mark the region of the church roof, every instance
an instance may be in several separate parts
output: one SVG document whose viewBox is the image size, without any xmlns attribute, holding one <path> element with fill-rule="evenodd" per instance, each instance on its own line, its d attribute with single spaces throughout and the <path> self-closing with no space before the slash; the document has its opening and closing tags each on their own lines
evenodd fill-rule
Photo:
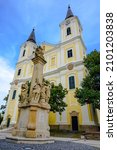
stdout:
<svg viewBox="0 0 117 150">
<path fill-rule="evenodd" d="M 36 41 L 34 29 L 33 29 L 28 39 L 26 40 L 28 41 L 32 41 L 30 42 L 36 43 Z"/>
<path fill-rule="evenodd" d="M 73 17 L 74 16 L 72 11 L 70 7 L 70 4 L 68 7 L 67 14 L 65 20 L 68 18 Z"/>
</svg>

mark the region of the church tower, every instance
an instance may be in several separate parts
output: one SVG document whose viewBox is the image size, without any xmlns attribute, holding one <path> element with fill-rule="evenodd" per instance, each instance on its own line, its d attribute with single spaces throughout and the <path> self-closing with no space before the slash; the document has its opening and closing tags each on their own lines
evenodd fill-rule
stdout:
<svg viewBox="0 0 117 150">
<path fill-rule="evenodd" d="M 33 64 L 31 60 L 31 56 L 33 52 L 36 48 L 37 46 L 36 42 L 35 33 L 34 29 L 33 29 L 29 37 L 26 42 L 22 44 L 20 48 L 20 52 L 17 64 L 16 63 L 16 68 L 13 80 L 11 83 L 11 89 L 10 87 L 9 97 L 6 109 L 4 116 L 4 118 L 2 124 L 4 126 L 14 125 L 16 123 L 18 112 L 18 101 L 20 93 L 20 91 L 22 83 L 26 81 L 31 79 L 32 75 L 33 68 Z"/>
<path fill-rule="evenodd" d="M 95 125 L 93 111 L 91 105 L 88 105 L 82 106 L 78 103 L 76 98 L 74 98 L 74 95 L 75 89 L 80 87 L 82 81 L 86 74 L 85 68 L 83 63 L 83 59 L 86 55 L 86 49 L 82 36 L 82 27 L 80 21 L 77 16 L 74 15 L 70 7 L 69 5 L 68 8 L 67 13 L 65 19 L 61 22 L 59 26 L 60 26 L 61 36 L 60 34 L 61 39 L 60 43 L 49 49 L 48 48 L 48 43 L 44 45 L 45 47 L 45 57 L 47 61 L 47 63 L 45 66 L 45 78 L 51 82 L 58 85 L 60 82 L 64 88 L 67 88 L 68 92 L 68 93 L 64 99 L 64 100 L 67 104 L 67 106 L 65 110 L 62 114 L 50 112 L 49 118 L 49 122 L 51 129 L 69 130 L 73 131 L 84 130 L 90 128 L 95 128 Z"/>
<path fill-rule="evenodd" d="M 68 40 L 77 36 L 81 36 L 82 32 L 82 27 L 79 20 L 77 16 L 74 16 L 72 11 L 69 5 L 68 8 L 66 16 L 64 21 L 60 24 L 61 32 L 61 42 L 64 42 Z"/>
</svg>

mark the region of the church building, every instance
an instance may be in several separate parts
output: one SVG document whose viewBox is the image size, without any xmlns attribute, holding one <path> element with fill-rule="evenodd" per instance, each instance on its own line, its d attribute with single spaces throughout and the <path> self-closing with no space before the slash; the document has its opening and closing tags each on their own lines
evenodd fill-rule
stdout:
<svg viewBox="0 0 117 150">
<path fill-rule="evenodd" d="M 62 82 L 63 87 L 68 89 L 68 93 L 64 99 L 64 101 L 68 104 L 65 110 L 62 114 L 50 112 L 49 115 L 49 124 L 51 129 L 58 129 L 63 130 L 78 131 L 92 129 L 96 129 L 98 124 L 97 117 L 91 105 L 87 105 L 81 106 L 74 97 L 75 88 L 80 87 L 82 81 L 86 74 L 85 68 L 83 64 L 83 59 L 86 54 L 86 48 L 82 36 L 82 30 L 83 32 L 82 26 L 78 17 L 74 15 L 69 5 L 68 8 L 67 13 L 64 20 L 59 24 L 60 30 L 60 35 L 61 39 L 60 43 L 56 44 L 52 44 L 44 42 L 41 46 L 45 49 L 44 57 L 47 62 L 44 68 L 44 78 L 57 85 Z M 2 126 L 7 127 L 12 126 L 16 123 L 18 115 L 18 102 L 22 84 L 27 81 L 30 81 L 32 76 L 33 70 L 33 63 L 31 60 L 32 53 L 34 52 L 38 45 L 37 44 L 35 36 L 35 30 L 33 29 L 27 41 L 22 44 L 20 48 L 20 52 L 18 61 L 16 65 L 16 68 L 13 80 L 11 84 L 8 101 L 2 124 Z"/>
</svg>

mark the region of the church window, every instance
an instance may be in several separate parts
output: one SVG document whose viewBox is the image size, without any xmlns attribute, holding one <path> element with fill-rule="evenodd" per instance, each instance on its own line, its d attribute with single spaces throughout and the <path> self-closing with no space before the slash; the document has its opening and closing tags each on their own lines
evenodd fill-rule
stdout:
<svg viewBox="0 0 117 150">
<path fill-rule="evenodd" d="M 26 49 L 25 51 L 24 49 L 22 57 L 23 56 L 25 56 Z"/>
<path fill-rule="evenodd" d="M 18 77 L 21 73 L 21 68 L 20 70 L 19 68 L 17 76 L 18 74 Z"/>
<path fill-rule="evenodd" d="M 71 28 L 69 26 L 67 29 L 67 35 L 70 35 L 71 33 Z"/>
<path fill-rule="evenodd" d="M 55 57 L 52 57 L 51 60 L 51 66 L 54 66 L 55 64 Z"/>
<path fill-rule="evenodd" d="M 16 95 L 16 90 L 13 91 L 12 99 L 15 99 Z"/>
<path fill-rule="evenodd" d="M 74 89 L 75 87 L 75 80 L 74 76 L 70 76 L 69 79 L 69 89 Z"/>
<path fill-rule="evenodd" d="M 67 51 L 68 58 L 73 57 L 72 49 L 71 49 Z"/>
</svg>

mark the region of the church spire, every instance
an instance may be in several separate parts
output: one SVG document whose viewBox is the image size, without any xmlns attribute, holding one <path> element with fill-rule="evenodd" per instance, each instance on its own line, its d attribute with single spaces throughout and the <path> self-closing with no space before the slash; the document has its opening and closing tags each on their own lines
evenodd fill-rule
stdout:
<svg viewBox="0 0 117 150">
<path fill-rule="evenodd" d="M 33 29 L 27 41 L 32 41 L 30 42 L 36 43 L 35 35 L 34 28 Z"/>
<path fill-rule="evenodd" d="M 67 15 L 66 16 L 65 21 L 68 17 L 69 18 L 74 16 L 72 11 L 70 7 L 70 5 L 68 5 Z"/>
</svg>

